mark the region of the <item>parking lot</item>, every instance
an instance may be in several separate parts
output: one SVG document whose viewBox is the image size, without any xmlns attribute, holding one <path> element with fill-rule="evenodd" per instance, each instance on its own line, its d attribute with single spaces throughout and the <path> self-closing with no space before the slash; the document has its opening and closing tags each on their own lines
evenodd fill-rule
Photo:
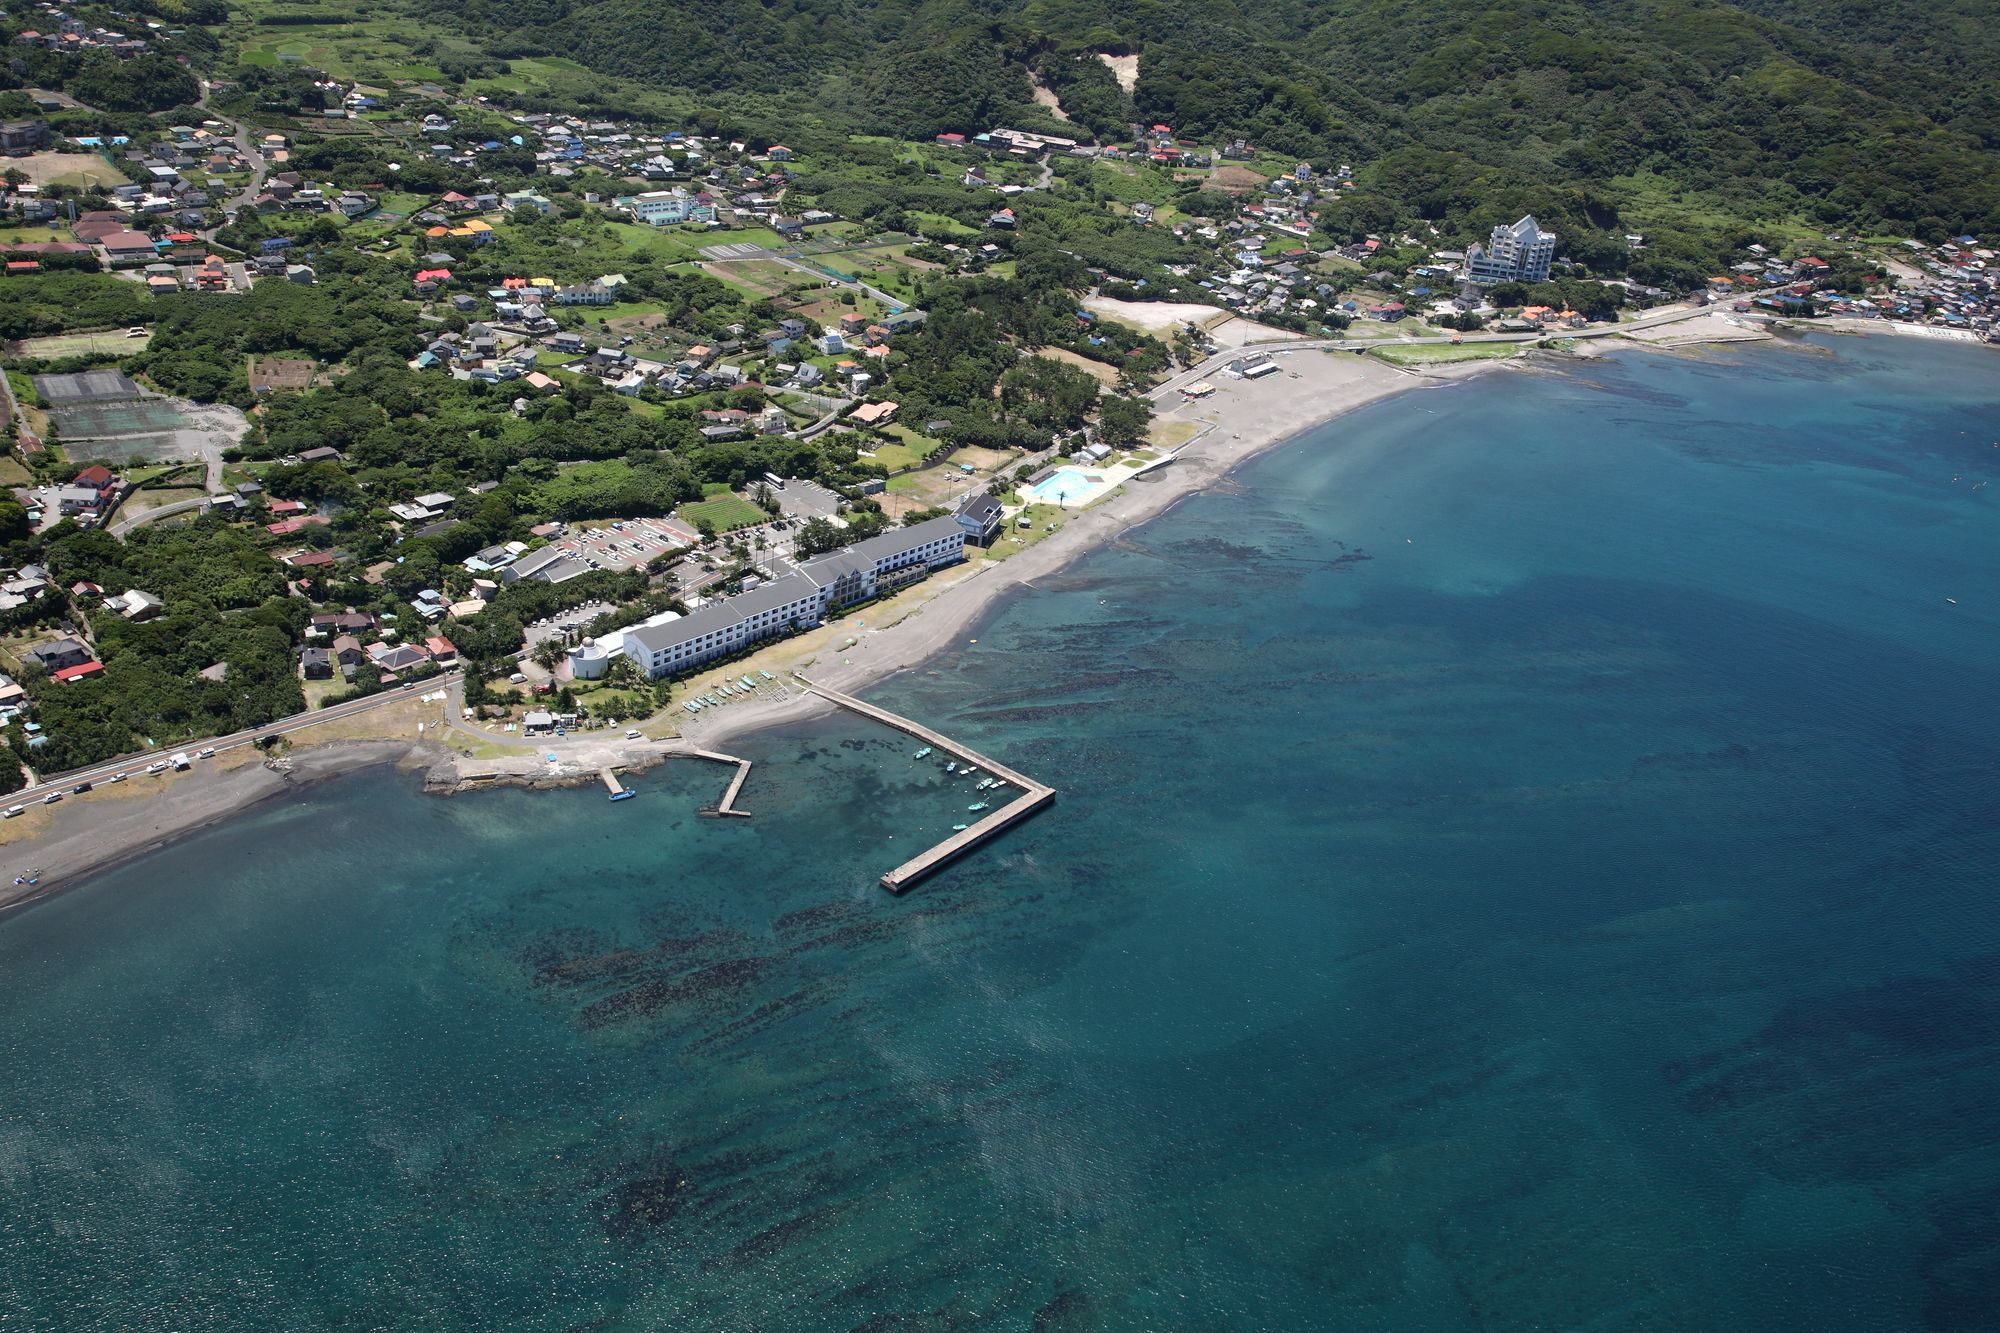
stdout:
<svg viewBox="0 0 2000 1333">
<path fill-rule="evenodd" d="M 838 496 L 813 481 L 794 479 L 787 482 L 783 490 L 775 491 L 783 514 L 797 518 L 830 517 L 836 513 L 841 502 Z"/>
<path fill-rule="evenodd" d="M 608 602 L 592 602 L 569 610 L 549 619 L 533 623 L 525 628 L 526 645 L 530 649 L 541 640 L 553 638 L 566 643 L 571 632 L 579 630 L 596 617 L 614 608 Z"/>
<path fill-rule="evenodd" d="M 649 563 L 671 550 L 698 544 L 699 534 L 687 526 L 667 518 L 642 518 L 570 533 L 551 545 L 552 549 L 597 569 L 619 572 Z"/>
</svg>

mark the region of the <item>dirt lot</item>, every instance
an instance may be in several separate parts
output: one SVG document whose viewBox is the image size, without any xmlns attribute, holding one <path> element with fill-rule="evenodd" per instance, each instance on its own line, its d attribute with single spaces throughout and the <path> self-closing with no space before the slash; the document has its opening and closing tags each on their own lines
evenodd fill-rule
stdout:
<svg viewBox="0 0 2000 1333">
<path fill-rule="evenodd" d="M 1118 379 L 1118 372 L 1111 366 L 1089 359 L 1069 350 L 1060 348 L 1043 348 L 1037 355 L 1073 366 L 1090 374 L 1103 386 L 1114 386 Z"/>
<path fill-rule="evenodd" d="M 1234 193 L 1254 188 L 1263 184 L 1270 178 L 1238 163 L 1222 163 L 1209 174 L 1209 187 L 1219 190 Z"/>
<path fill-rule="evenodd" d="M 84 185 L 113 185 L 125 183 L 125 177 L 102 158 L 89 153 L 36 153 L 26 158 L 8 160 L 8 168 L 17 168 L 27 174 L 32 182 L 41 186 L 53 184 Z"/>
</svg>

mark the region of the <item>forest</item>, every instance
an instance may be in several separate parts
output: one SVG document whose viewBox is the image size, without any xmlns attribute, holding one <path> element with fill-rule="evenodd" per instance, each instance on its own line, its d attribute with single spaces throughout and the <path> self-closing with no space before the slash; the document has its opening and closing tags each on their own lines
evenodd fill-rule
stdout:
<svg viewBox="0 0 2000 1333">
<path fill-rule="evenodd" d="M 517 5 L 407 0 L 418 12 L 503 54 L 563 53 L 600 71 L 686 92 L 777 135 L 815 125 L 921 139 L 1003 123 L 1123 139 L 1131 122 L 1165 123 L 1204 141 L 1245 137 L 1266 150 L 1352 165 L 1397 222 L 1437 222 L 1463 239 L 1478 232 L 1474 201 L 1404 166 L 1412 150 L 1439 158 L 1445 176 L 1471 184 L 1480 198 L 1540 191 L 1596 200 L 1607 215 L 1656 180 L 1698 194 L 1717 226 L 1791 217 L 1857 232 L 1942 236 L 2000 229 L 2000 93 L 1991 23 L 1911 0 L 1835 8 L 1787 0 L 1314 0 L 1214 0 L 1170 7 L 1130 0 L 1033 0 L 996 9 L 962 0 L 815 0 L 664 7 L 637 0 L 533 0 Z M 1059 93 L 1077 124 L 1066 131 L 1031 102 L 1031 74 Z M 1096 57 L 1100 53 L 1137 53 L 1141 76 L 1128 96 Z"/>
</svg>

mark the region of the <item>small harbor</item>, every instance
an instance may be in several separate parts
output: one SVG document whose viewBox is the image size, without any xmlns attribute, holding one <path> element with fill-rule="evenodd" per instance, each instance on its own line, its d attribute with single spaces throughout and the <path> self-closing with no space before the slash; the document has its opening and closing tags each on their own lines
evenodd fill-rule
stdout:
<svg viewBox="0 0 2000 1333">
<path fill-rule="evenodd" d="M 954 761 L 989 775 L 1001 785 L 1019 788 L 1021 795 L 971 824 L 958 826 L 947 838 L 881 876 L 881 886 L 899 895 L 938 869 L 979 846 L 1054 801 L 1055 790 L 918 723 L 838 691 L 805 680 L 805 689 L 835 704 L 922 740 L 927 748 L 918 752 L 919 759 L 938 752 L 952 756 Z M 968 807 L 969 813 L 988 809 L 989 803 L 983 799 Z M 998 787 L 983 783 L 976 791 L 998 793 Z"/>
</svg>

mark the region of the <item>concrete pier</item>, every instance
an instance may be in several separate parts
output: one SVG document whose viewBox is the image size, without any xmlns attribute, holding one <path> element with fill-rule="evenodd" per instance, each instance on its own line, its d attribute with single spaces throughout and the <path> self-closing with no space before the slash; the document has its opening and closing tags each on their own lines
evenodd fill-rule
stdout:
<svg viewBox="0 0 2000 1333">
<path fill-rule="evenodd" d="M 1053 801 L 1054 789 L 1017 772 L 925 726 L 830 688 L 804 682 L 806 688 L 831 702 L 923 740 L 927 744 L 1021 789 L 1021 796 L 880 877 L 883 888 L 901 894 L 919 880 Z"/>
<path fill-rule="evenodd" d="M 628 798 L 634 794 L 624 788 L 611 768 L 606 767 L 599 770 L 599 776 L 609 793 L 610 799 L 614 801 Z"/>
<path fill-rule="evenodd" d="M 735 807 L 735 802 L 751 769 L 751 761 L 738 757 L 696 749 L 688 751 L 693 756 L 717 762 L 735 765 L 738 769 L 718 805 L 711 810 L 705 810 L 700 813 L 738 817 L 750 817 L 752 812 Z"/>
</svg>

